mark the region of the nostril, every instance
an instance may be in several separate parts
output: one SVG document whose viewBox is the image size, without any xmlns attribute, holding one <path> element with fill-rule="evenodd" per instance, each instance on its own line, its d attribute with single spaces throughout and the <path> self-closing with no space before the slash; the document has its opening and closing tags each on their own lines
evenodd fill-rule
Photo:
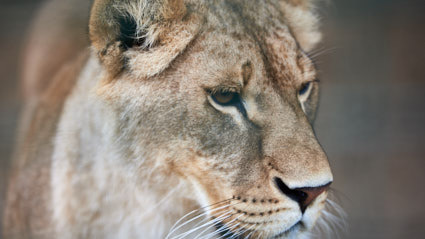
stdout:
<svg viewBox="0 0 425 239">
<path fill-rule="evenodd" d="M 293 200 L 299 203 L 301 203 L 307 199 L 308 195 L 308 194 L 302 191 L 298 190 L 292 190 L 279 178 L 275 177 L 274 179 L 277 186 L 281 192 Z"/>
<path fill-rule="evenodd" d="M 328 188 L 331 183 L 329 183 L 325 185 L 317 187 L 306 187 L 302 188 L 290 189 L 280 178 L 276 177 L 274 179 L 276 185 L 282 193 L 298 203 L 303 214 L 305 210 L 310 203 Z"/>
</svg>

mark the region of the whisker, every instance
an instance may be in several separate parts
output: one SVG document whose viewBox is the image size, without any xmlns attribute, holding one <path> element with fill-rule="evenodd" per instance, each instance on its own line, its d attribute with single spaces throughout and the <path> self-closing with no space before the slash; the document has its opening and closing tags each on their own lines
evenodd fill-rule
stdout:
<svg viewBox="0 0 425 239">
<path fill-rule="evenodd" d="M 333 214 L 326 211 L 324 213 L 325 217 L 328 221 L 328 223 L 334 230 L 337 233 L 342 230 L 344 230 L 345 225 L 344 224 L 343 220 L 340 220 L 340 218 L 334 215 Z"/>
<path fill-rule="evenodd" d="M 241 214 L 241 215 L 237 217 L 231 221 L 226 224 L 227 225 L 223 225 L 215 232 L 211 233 L 211 236 L 217 235 L 216 234 L 226 230 L 229 230 L 230 233 L 232 231 L 229 229 L 233 229 L 229 227 L 231 225 L 241 217 L 243 216 L 247 216 L 245 214 Z M 243 209 L 243 212 L 248 206 L 247 204 Z M 239 222 L 238 224 L 240 224 Z"/>
<path fill-rule="evenodd" d="M 207 212 L 209 211 L 206 211 L 201 214 L 189 220 L 182 224 L 178 227 L 173 230 L 173 231 L 169 233 L 172 234 L 179 229 L 191 222 L 199 218 L 207 215 L 207 214 L 212 212 L 213 211 Z M 200 224 L 209 219 L 205 218 L 203 220 L 194 225 L 194 227 L 196 227 Z M 229 206 L 226 205 L 225 207 L 219 209 L 222 209 Z M 219 210 L 218 208 L 217 210 Z"/>
<path fill-rule="evenodd" d="M 228 239 L 232 239 L 238 236 L 241 230 L 246 229 L 242 226 L 240 227 L 236 230 L 233 232 L 232 231 L 232 236 Z M 241 224 L 240 222 L 239 224 Z"/>
<path fill-rule="evenodd" d="M 247 235 L 244 239 L 249 239 L 249 237 L 255 232 L 253 231 Z"/>
<path fill-rule="evenodd" d="M 316 238 L 324 238 L 322 237 L 331 238 L 341 238 L 340 233 L 347 234 L 347 230 L 348 226 L 346 222 L 347 215 L 343 209 L 337 203 L 332 200 L 327 198 L 325 207 L 322 211 L 322 215 L 317 222 L 315 229 L 321 233 L 315 233 L 315 235 L 320 234 L 321 236 Z"/>
<path fill-rule="evenodd" d="M 223 225 L 214 232 L 213 232 L 209 234 L 204 237 L 203 237 L 200 239 L 207 238 L 209 237 L 207 236 L 211 236 L 211 237 L 221 232 L 226 230 L 226 226 L 229 226 L 230 225 L 235 221 L 241 217 L 246 215 L 242 214 L 241 215 L 237 217 L 231 221 L 226 224 L 228 225 Z M 243 210 L 245 210 L 248 206 L 249 205 L 246 205 Z M 235 205 L 239 204 L 238 202 L 237 204 L 233 204 Z M 234 215 L 238 215 L 236 214 L 238 213 L 234 214 Z"/>
<path fill-rule="evenodd" d="M 239 235 L 236 236 L 240 236 L 249 231 L 253 229 L 256 225 L 254 224 L 252 225 L 241 232 L 240 231 Z M 251 233 L 253 233 L 252 231 Z"/>
<path fill-rule="evenodd" d="M 249 228 L 251 228 L 255 225 L 250 226 L 252 227 L 246 228 L 242 225 L 238 230 L 233 233 L 233 237 L 232 235 L 229 239 L 232 239 L 238 237 L 247 231 L 251 229 Z"/>
<path fill-rule="evenodd" d="M 210 211 L 207 210 L 194 218 L 193 218 L 177 227 L 177 225 L 190 215 L 204 209 L 225 203 L 229 202 L 234 199 L 228 199 L 220 202 L 215 203 L 204 207 L 199 208 L 190 212 L 186 214 L 177 221 L 170 229 L 170 231 L 167 236 L 166 239 L 169 239 L 170 237 L 174 232 L 182 227 L 187 224 L 198 218 L 214 211 L 216 211 L 233 205 L 229 204 L 212 210 Z"/>
<path fill-rule="evenodd" d="M 315 51 L 309 53 L 308 56 L 310 59 L 314 60 L 319 56 L 326 54 L 331 53 L 338 49 L 337 47 L 333 47 L 331 48 L 325 48 L 319 49 Z"/>
<path fill-rule="evenodd" d="M 235 214 L 230 213 L 233 211 L 228 211 L 231 212 L 226 215 L 232 214 L 231 215 L 225 218 L 216 218 L 212 220 L 214 223 L 208 227 L 195 237 L 194 239 L 198 239 L 201 235 L 213 227 L 220 222 L 222 221 L 220 220 L 224 220 L 228 218 L 229 218 Z"/>
<path fill-rule="evenodd" d="M 345 233 L 349 232 L 348 231 L 348 227 L 347 220 L 348 216 L 347 214 L 341 206 L 332 200 L 331 199 L 327 199 L 326 201 L 327 203 L 333 210 L 336 214 L 334 214 L 330 213 L 336 218 L 336 220 L 340 221 L 340 225 L 341 225 L 340 229 Z"/>
<path fill-rule="evenodd" d="M 222 207 L 211 210 L 207 209 L 206 211 L 201 214 L 202 215 L 212 214 L 213 217 L 214 216 L 216 215 L 213 215 L 213 212 L 229 207 L 237 204 L 239 203 L 235 203 L 235 204 L 222 206 Z M 197 226 L 203 222 L 209 220 L 208 216 L 207 218 L 206 216 L 202 221 L 198 222 L 195 226 Z M 229 212 L 232 210 L 228 210 L 228 211 L 221 214 L 221 215 L 225 213 Z"/>
<path fill-rule="evenodd" d="M 242 223 L 239 222 L 234 225 L 230 227 L 227 227 L 227 231 L 228 230 L 223 236 L 225 239 L 227 235 L 232 234 L 234 233 L 231 231 L 231 230 L 236 227 L 240 225 Z"/>
<path fill-rule="evenodd" d="M 207 206 L 201 207 L 190 212 L 181 217 L 170 229 L 170 231 L 174 229 L 174 227 L 178 225 L 178 223 L 179 223 L 184 219 L 190 215 L 206 208 L 210 207 L 223 203 L 233 200 L 231 199 L 227 199 Z"/>
<path fill-rule="evenodd" d="M 202 237 L 202 239 L 207 238 L 211 238 L 211 237 L 224 231 L 229 229 L 231 229 L 227 226 L 230 225 L 235 221 L 242 216 L 243 216 L 243 214 L 235 218 L 231 221 L 226 224 L 228 225 L 224 225 L 224 224 L 219 228 L 215 231 L 209 234 L 204 237 Z"/>
<path fill-rule="evenodd" d="M 259 234 L 258 235 L 257 239 L 261 239 L 264 232 L 262 232 Z"/>
<path fill-rule="evenodd" d="M 183 238 L 192 233 L 202 228 L 211 224 L 215 224 L 221 220 L 223 219 L 223 220 L 231 217 L 232 215 L 231 211 L 227 211 L 225 214 L 227 215 L 222 215 L 219 217 L 225 217 L 223 218 L 218 218 L 214 220 L 209 221 L 200 226 L 198 226 L 188 231 L 176 236 L 174 239 L 179 239 Z"/>
</svg>

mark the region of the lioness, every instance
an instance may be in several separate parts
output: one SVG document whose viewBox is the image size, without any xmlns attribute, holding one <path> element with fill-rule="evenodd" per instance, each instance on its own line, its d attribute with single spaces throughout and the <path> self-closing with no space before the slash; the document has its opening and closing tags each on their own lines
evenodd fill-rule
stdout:
<svg viewBox="0 0 425 239">
<path fill-rule="evenodd" d="M 314 64 L 307 54 L 320 39 L 311 0 L 93 0 L 89 21 L 83 23 L 91 3 L 86 0 L 55 0 L 46 4 L 34 26 L 26 58 L 24 85 L 28 99 L 21 126 L 20 142 L 9 187 L 4 224 L 5 238 L 220 238 L 308 238 L 325 204 L 328 188 L 333 179 L 327 158 L 316 138 L 311 125 L 315 117 L 319 88 Z M 85 25 L 89 27 L 90 47 L 79 32 Z"/>
</svg>

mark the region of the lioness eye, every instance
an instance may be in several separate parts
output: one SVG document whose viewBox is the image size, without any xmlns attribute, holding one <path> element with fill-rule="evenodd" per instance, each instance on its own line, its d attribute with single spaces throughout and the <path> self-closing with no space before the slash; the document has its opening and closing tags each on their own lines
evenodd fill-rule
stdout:
<svg viewBox="0 0 425 239">
<path fill-rule="evenodd" d="M 215 92 L 210 92 L 210 98 L 217 104 L 226 107 L 235 107 L 241 112 L 243 116 L 247 117 L 247 113 L 241 98 L 239 94 L 235 92 L 223 91 L 219 91 Z"/>
<path fill-rule="evenodd" d="M 238 94 L 234 92 L 216 92 L 212 94 L 211 95 L 212 99 L 217 103 L 224 106 L 229 105 L 230 105 L 239 99 Z"/>
<path fill-rule="evenodd" d="M 303 95 L 308 92 L 309 89 L 311 85 L 311 82 L 306 82 L 308 83 L 304 83 L 300 89 L 298 93 L 300 94 L 298 95 Z"/>
</svg>

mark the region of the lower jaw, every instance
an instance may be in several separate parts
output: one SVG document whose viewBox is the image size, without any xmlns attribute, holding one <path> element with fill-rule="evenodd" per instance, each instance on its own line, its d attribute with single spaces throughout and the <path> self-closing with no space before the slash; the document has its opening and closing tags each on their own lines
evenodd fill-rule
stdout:
<svg viewBox="0 0 425 239">
<path fill-rule="evenodd" d="M 302 221 L 299 221 L 290 228 L 282 232 L 277 235 L 273 236 L 272 239 L 277 239 L 283 237 L 287 237 L 290 233 L 298 231 L 303 225 Z"/>
<path fill-rule="evenodd" d="M 301 221 L 299 221 L 296 223 L 290 228 L 274 236 L 270 237 L 270 239 L 273 239 L 286 238 L 290 233 L 298 231 L 302 226 L 303 228 L 303 222 Z M 219 238 L 226 238 L 226 239 L 230 238 L 235 239 L 244 238 L 243 236 L 241 237 L 237 236 L 236 238 L 235 235 L 233 233 L 228 230 L 225 230 L 219 234 L 221 234 L 221 237 Z M 215 226 L 218 228 L 220 228 L 227 227 L 220 223 Z"/>
</svg>

